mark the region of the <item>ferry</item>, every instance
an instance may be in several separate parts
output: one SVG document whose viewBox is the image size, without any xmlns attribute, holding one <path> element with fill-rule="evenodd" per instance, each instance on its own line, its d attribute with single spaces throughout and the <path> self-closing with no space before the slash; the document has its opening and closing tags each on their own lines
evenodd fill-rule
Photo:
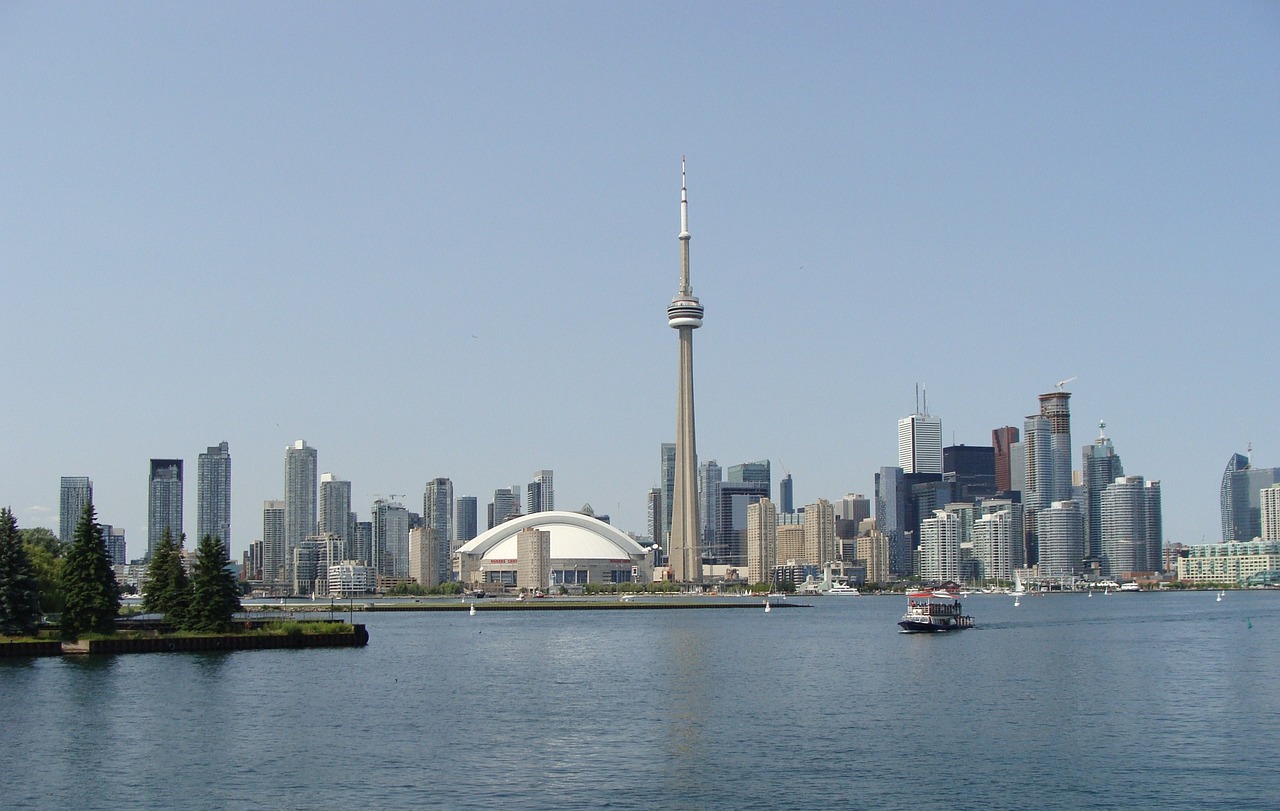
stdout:
<svg viewBox="0 0 1280 811">
<path fill-rule="evenodd" d="M 908 592 L 908 609 L 898 624 L 904 633 L 926 633 L 959 630 L 974 627 L 973 617 L 961 614 L 961 604 L 956 597 L 959 592 L 953 591 L 935 590 Z"/>
</svg>

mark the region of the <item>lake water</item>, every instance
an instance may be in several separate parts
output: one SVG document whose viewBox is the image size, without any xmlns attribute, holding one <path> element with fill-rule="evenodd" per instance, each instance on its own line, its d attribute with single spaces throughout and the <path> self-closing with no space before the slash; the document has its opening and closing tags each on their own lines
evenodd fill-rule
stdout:
<svg viewBox="0 0 1280 811">
<path fill-rule="evenodd" d="M 964 604 L 980 627 L 951 635 L 901 635 L 894 624 L 905 607 L 902 597 L 821 598 L 784 610 L 420 613 L 355 615 L 371 632 L 368 648 L 0 660 L 0 804 L 7 807 L 260 808 L 914 808 L 929 802 L 957 808 L 1183 808 L 1259 806 L 1276 803 L 1275 729 L 1280 716 L 1280 593 L 1207 593 L 1027 596 L 1016 609 L 1010 596 L 972 596 Z"/>
</svg>

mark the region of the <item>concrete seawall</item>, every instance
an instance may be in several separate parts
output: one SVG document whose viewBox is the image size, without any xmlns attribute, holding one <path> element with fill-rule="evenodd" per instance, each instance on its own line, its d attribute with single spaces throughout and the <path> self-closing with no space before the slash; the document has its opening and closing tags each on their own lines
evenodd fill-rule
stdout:
<svg viewBox="0 0 1280 811">
<path fill-rule="evenodd" d="M 239 634 L 196 636 L 167 636 L 132 638 L 114 638 L 83 640 L 62 645 L 60 652 L 68 654 L 107 654 L 220 651 L 299 648 L 360 647 L 367 645 L 369 638 L 365 625 L 354 625 L 352 633 L 274 635 L 270 634 Z"/>
</svg>

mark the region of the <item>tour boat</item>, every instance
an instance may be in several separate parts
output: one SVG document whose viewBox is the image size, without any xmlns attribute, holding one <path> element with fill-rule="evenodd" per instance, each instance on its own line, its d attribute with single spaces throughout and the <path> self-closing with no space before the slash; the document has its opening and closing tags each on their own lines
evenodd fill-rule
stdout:
<svg viewBox="0 0 1280 811">
<path fill-rule="evenodd" d="M 973 617 L 961 614 L 961 606 L 955 591 L 936 590 L 911 592 L 907 593 L 908 609 L 898 624 L 904 633 L 925 633 L 958 630 L 974 627 Z"/>
<path fill-rule="evenodd" d="M 833 585 L 825 592 L 827 595 L 840 596 L 859 596 L 858 589 L 847 584 L 838 583 Z"/>
</svg>

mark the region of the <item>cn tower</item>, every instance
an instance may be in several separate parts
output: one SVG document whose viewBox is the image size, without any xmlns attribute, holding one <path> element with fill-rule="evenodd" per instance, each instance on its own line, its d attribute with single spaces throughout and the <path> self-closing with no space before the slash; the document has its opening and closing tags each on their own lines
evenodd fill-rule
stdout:
<svg viewBox="0 0 1280 811">
<path fill-rule="evenodd" d="M 690 279 L 688 207 L 684 160 L 682 156 L 681 223 L 681 273 L 679 290 L 667 310 L 669 326 L 679 332 L 679 369 L 677 403 L 677 425 L 675 449 L 675 475 L 671 530 L 668 542 L 668 563 L 672 580 L 678 583 L 699 583 L 702 578 L 696 473 L 697 465 L 695 430 L 693 377 L 693 330 L 701 327 L 704 311 L 699 301 L 693 294 Z"/>
</svg>

